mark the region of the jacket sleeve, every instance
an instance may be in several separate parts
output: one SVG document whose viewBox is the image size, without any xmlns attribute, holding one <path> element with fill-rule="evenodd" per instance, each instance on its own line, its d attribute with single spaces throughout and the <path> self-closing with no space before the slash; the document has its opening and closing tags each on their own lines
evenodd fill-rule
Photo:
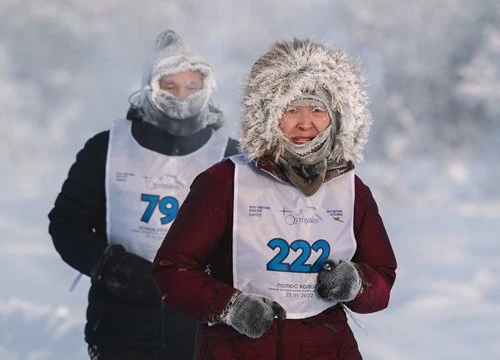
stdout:
<svg viewBox="0 0 500 360">
<path fill-rule="evenodd" d="M 361 291 L 355 299 L 345 304 L 353 311 L 360 313 L 372 313 L 383 309 L 388 306 L 390 296 L 390 292 L 395 280 L 397 264 L 392 247 L 381 217 L 378 212 L 378 208 L 369 188 L 356 176 L 355 220 L 354 230 L 357 243 L 357 249 L 352 260 L 356 265 L 361 277 L 363 285 Z"/>
<path fill-rule="evenodd" d="M 216 322 L 229 301 L 235 290 L 232 286 L 209 275 L 206 271 L 207 266 L 219 247 L 222 239 L 230 238 L 232 230 L 232 203 L 233 169 L 231 160 L 226 160 L 201 173 L 194 181 L 187 197 L 182 205 L 176 218 L 158 251 L 153 263 L 153 274 L 163 302 L 175 309 L 203 322 Z"/>
<path fill-rule="evenodd" d="M 52 209 L 49 214 L 49 231 L 55 247 L 65 262 L 80 272 L 90 276 L 94 266 L 107 244 L 105 232 L 105 213 L 106 209 L 104 181 L 109 132 L 102 132 L 87 141 L 83 149 L 77 154 L 76 161 L 72 166 Z"/>
</svg>

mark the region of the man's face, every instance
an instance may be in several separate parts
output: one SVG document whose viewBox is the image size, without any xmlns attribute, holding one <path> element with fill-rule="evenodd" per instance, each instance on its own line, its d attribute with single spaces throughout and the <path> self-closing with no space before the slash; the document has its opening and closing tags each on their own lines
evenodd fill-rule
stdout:
<svg viewBox="0 0 500 360">
<path fill-rule="evenodd" d="M 321 106 L 288 106 L 284 111 L 283 115 L 280 122 L 280 128 L 284 136 L 291 142 L 297 145 L 302 145 L 311 140 L 328 127 L 330 123 L 330 118 L 325 108 Z"/>
<path fill-rule="evenodd" d="M 162 90 L 166 91 L 176 98 L 184 99 L 193 94 L 201 90 L 203 86 L 203 76 L 199 71 L 195 70 L 189 70 L 187 71 L 181 72 L 174 74 L 163 76 L 159 81 L 159 85 Z"/>
</svg>

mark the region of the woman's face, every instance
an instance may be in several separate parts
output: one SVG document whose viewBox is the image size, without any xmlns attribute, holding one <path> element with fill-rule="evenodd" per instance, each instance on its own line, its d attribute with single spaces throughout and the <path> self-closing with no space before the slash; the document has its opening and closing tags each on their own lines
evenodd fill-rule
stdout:
<svg viewBox="0 0 500 360">
<path fill-rule="evenodd" d="M 280 128 L 284 136 L 291 142 L 297 145 L 302 145 L 309 141 L 310 141 L 329 126 L 331 120 L 325 108 L 320 106 L 288 106 L 284 112 L 280 122 Z"/>
<path fill-rule="evenodd" d="M 159 85 L 162 90 L 166 91 L 176 98 L 184 99 L 193 94 L 201 90 L 203 86 L 203 76 L 199 71 L 195 70 L 189 70 L 187 71 L 181 72 L 174 74 L 163 76 L 159 81 Z"/>
</svg>

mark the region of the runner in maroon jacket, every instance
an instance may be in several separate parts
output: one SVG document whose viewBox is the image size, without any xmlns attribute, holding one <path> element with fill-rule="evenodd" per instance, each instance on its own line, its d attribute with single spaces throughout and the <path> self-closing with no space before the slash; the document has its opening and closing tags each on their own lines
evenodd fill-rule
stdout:
<svg viewBox="0 0 500 360">
<path fill-rule="evenodd" d="M 244 93 L 240 145 L 243 155 L 234 156 L 215 165 L 198 176 L 154 260 L 153 274 L 164 303 L 199 320 L 195 359 L 362 359 L 356 341 L 348 325 L 344 306 L 358 313 L 376 312 L 387 307 L 392 286 L 395 280 L 396 260 L 376 204 L 369 189 L 354 173 L 354 162 L 360 161 L 371 121 L 362 76 L 357 66 L 342 52 L 308 40 L 276 42 L 252 67 Z"/>
</svg>

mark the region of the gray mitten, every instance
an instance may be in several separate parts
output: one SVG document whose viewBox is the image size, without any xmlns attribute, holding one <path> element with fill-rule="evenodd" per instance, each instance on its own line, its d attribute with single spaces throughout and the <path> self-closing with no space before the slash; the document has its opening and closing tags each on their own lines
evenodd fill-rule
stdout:
<svg viewBox="0 0 500 360">
<path fill-rule="evenodd" d="M 282 319 L 286 319 L 286 311 L 280 304 L 263 296 L 240 294 L 234 300 L 227 310 L 227 315 L 224 320 L 225 323 L 231 326 L 240 333 L 252 338 L 258 338 L 264 334 L 271 326 L 274 318 Z"/>
<path fill-rule="evenodd" d="M 327 260 L 322 264 L 322 268 L 318 274 L 317 289 L 319 295 L 323 298 L 334 300 L 341 302 L 345 302 L 353 300 L 356 296 L 361 288 L 362 282 L 359 274 L 356 268 L 352 262 L 336 259 Z"/>
</svg>

